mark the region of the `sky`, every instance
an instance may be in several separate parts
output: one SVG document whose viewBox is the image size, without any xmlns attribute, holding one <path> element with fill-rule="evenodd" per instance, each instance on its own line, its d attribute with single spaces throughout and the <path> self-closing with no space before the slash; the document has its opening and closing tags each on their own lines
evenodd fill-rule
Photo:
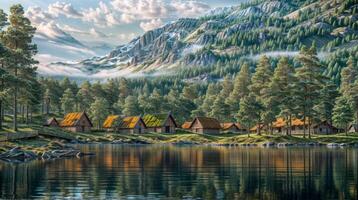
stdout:
<svg viewBox="0 0 358 200">
<path fill-rule="evenodd" d="M 197 17 L 204 14 L 210 10 L 219 7 L 238 5 L 244 0 L 104 0 L 100 1 L 94 0 L 0 0 L 0 8 L 8 11 L 11 5 L 19 3 L 23 5 L 27 16 L 37 28 L 38 33 L 42 33 L 52 37 L 56 37 L 64 33 L 69 34 L 84 44 L 89 46 L 102 45 L 116 46 L 128 42 L 146 31 L 159 27 L 169 22 L 182 17 Z"/>
</svg>

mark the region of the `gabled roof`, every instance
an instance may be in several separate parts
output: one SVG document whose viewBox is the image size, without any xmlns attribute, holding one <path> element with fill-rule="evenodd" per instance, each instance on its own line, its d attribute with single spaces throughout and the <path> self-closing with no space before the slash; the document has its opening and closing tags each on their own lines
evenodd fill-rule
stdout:
<svg viewBox="0 0 358 200">
<path fill-rule="evenodd" d="M 315 128 L 319 126 L 320 125 L 325 125 L 333 129 L 339 130 L 337 129 L 339 128 L 337 128 L 331 124 L 331 123 L 326 120 L 321 122 L 320 122 L 313 125 L 313 128 Z"/>
<path fill-rule="evenodd" d="M 49 119 L 45 122 L 45 124 L 43 125 L 47 126 L 51 125 L 53 122 L 57 124 L 58 126 L 59 124 L 55 117 L 53 117 Z"/>
<path fill-rule="evenodd" d="M 349 128 L 349 129 L 353 129 L 352 128 L 356 131 L 358 131 L 358 124 L 351 124 Z"/>
<path fill-rule="evenodd" d="M 69 127 L 76 126 L 79 120 L 83 116 L 89 121 L 91 128 L 93 125 L 91 121 L 86 113 L 87 112 L 72 112 L 74 113 L 69 113 L 65 115 L 64 119 L 61 121 L 60 126 L 63 127 Z"/>
<path fill-rule="evenodd" d="M 240 129 L 237 125 L 236 123 L 229 122 L 227 123 L 221 123 L 221 126 L 223 130 L 226 130 L 235 127 L 233 128 Z"/>
<path fill-rule="evenodd" d="M 120 116 L 118 115 L 109 115 L 106 119 L 103 124 L 103 128 L 112 128 L 113 125 Z"/>
<path fill-rule="evenodd" d="M 143 120 L 147 127 L 152 127 L 150 128 L 156 127 L 160 127 L 164 126 L 168 119 L 171 118 L 174 123 L 176 127 L 178 127 L 176 122 L 173 116 L 169 113 L 167 114 L 146 114 L 143 116 Z"/>
<path fill-rule="evenodd" d="M 273 122 L 273 128 L 281 128 L 286 126 L 286 120 L 283 118 L 277 118 L 275 122 Z M 304 121 L 300 119 L 295 118 L 291 120 L 292 126 L 302 126 L 304 125 Z M 308 124 L 307 121 L 306 124 Z"/>
<path fill-rule="evenodd" d="M 124 129 L 131 129 L 135 128 L 135 127 L 138 122 L 138 121 L 142 121 L 142 123 L 146 126 L 143 120 L 140 116 L 129 116 L 125 117 L 117 115 L 112 115 L 108 116 L 103 125 L 103 128 L 115 128 L 113 127 Z"/>
<path fill-rule="evenodd" d="M 183 129 L 190 129 L 191 125 L 192 122 L 187 121 L 186 123 L 185 121 L 181 127 Z"/>
<path fill-rule="evenodd" d="M 217 119 L 208 117 L 196 117 L 191 124 L 190 128 L 192 127 L 195 122 L 196 121 L 197 121 L 201 124 L 204 129 L 221 129 L 221 127 L 220 123 Z"/>
</svg>

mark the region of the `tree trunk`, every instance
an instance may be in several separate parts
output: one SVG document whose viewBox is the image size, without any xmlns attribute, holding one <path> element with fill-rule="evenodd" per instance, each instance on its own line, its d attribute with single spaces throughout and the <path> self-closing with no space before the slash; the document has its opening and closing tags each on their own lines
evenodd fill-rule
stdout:
<svg viewBox="0 0 358 200">
<path fill-rule="evenodd" d="M 50 110 L 50 106 L 51 100 L 49 97 L 46 103 L 46 115 L 49 115 Z"/>
<path fill-rule="evenodd" d="M 259 122 L 258 130 L 258 134 L 260 137 L 261 133 L 261 127 Z"/>
<path fill-rule="evenodd" d="M 308 121 L 309 125 L 308 123 L 308 129 L 309 139 L 311 139 L 311 119 L 309 119 Z"/>
<path fill-rule="evenodd" d="M 23 105 L 21 105 L 21 119 L 22 123 L 25 123 L 25 106 Z"/>
<path fill-rule="evenodd" d="M 2 122 L 3 117 L 2 115 L 3 115 L 2 109 L 3 111 L 3 105 L 2 107 L 3 104 L 1 100 L 0 101 L 0 131 L 3 127 L 2 128 L 3 120 Z"/>
<path fill-rule="evenodd" d="M 13 130 L 16 131 L 18 130 L 17 123 L 17 94 L 18 86 L 17 88 L 17 83 L 15 80 L 15 89 L 13 99 L 13 118 L 14 116 L 13 121 Z"/>
<path fill-rule="evenodd" d="M 27 103 L 26 108 L 26 124 L 30 123 L 29 122 L 29 107 Z"/>
<path fill-rule="evenodd" d="M 304 116 L 303 122 L 304 136 L 302 137 L 306 138 L 306 119 L 305 121 L 306 117 Z"/>
</svg>

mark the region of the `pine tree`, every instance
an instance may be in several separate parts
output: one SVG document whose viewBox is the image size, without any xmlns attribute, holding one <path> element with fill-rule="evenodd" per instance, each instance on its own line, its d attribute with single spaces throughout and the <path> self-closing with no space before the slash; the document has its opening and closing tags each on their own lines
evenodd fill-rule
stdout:
<svg viewBox="0 0 358 200">
<path fill-rule="evenodd" d="M 123 109 L 123 114 L 127 116 L 132 116 L 141 114 L 140 113 L 140 108 L 136 97 L 130 95 L 125 99 L 125 103 Z"/>
<path fill-rule="evenodd" d="M 343 68 L 341 74 L 341 86 L 340 90 L 343 95 L 348 95 L 350 89 L 354 82 L 357 80 L 358 76 L 358 66 L 356 66 L 356 62 L 354 57 L 350 56 L 347 62 L 347 67 Z"/>
<path fill-rule="evenodd" d="M 230 105 L 230 109 L 233 119 L 235 115 L 236 115 L 239 110 L 240 106 L 240 99 L 248 95 L 249 93 L 249 88 L 248 88 L 251 82 L 250 78 L 251 79 L 249 67 L 247 63 L 245 63 L 242 67 L 239 73 L 236 77 L 234 81 L 234 86 L 233 90 L 228 98 L 226 104 Z"/>
<path fill-rule="evenodd" d="M 270 83 L 271 82 L 272 72 L 271 68 L 270 61 L 267 56 L 262 56 L 260 59 L 256 69 L 256 71 L 253 75 L 251 80 L 250 91 L 251 92 L 255 95 L 256 100 L 262 105 L 262 110 L 259 110 L 260 116 L 260 121 L 264 121 L 265 122 L 270 121 L 269 118 L 272 118 L 271 117 L 268 112 L 265 112 L 266 108 L 264 107 L 266 98 L 265 100 L 264 94 L 263 96 L 264 91 L 267 91 Z M 259 126 L 258 129 L 259 134 L 261 134 L 261 131 Z M 266 103 L 268 103 L 267 100 Z"/>
<path fill-rule="evenodd" d="M 23 82 L 23 78 L 21 77 L 22 71 L 31 69 L 32 70 L 36 70 L 32 66 L 37 63 L 32 57 L 37 53 L 37 49 L 36 45 L 32 44 L 32 39 L 36 29 L 31 26 L 31 21 L 24 16 L 24 11 L 23 7 L 19 4 L 14 5 L 10 8 L 9 25 L 7 26 L 5 31 L 1 32 L 0 39 L 2 43 L 6 46 L 9 51 L 7 61 L 12 64 L 7 65 L 11 71 L 13 76 L 15 77 L 12 90 L 13 98 L 13 128 L 16 132 L 18 126 L 17 122 L 18 100 L 18 93 L 20 87 L 24 87 Z"/>
<path fill-rule="evenodd" d="M 251 93 L 247 96 L 243 97 L 243 98 L 240 102 L 240 108 L 237 117 L 238 122 L 244 126 L 248 131 L 248 137 L 250 137 L 250 133 L 249 131 L 253 126 L 258 124 L 260 120 L 260 113 L 257 111 L 260 110 L 262 106 L 259 102 L 257 102 L 255 97 L 256 96 Z"/>
<path fill-rule="evenodd" d="M 297 106 L 296 97 L 298 95 L 297 91 L 297 87 L 296 85 L 297 81 L 295 75 L 295 70 L 293 66 L 289 62 L 288 57 L 282 57 L 279 62 L 273 76 L 272 81 L 269 86 L 268 94 L 265 98 L 270 105 L 272 105 L 271 113 L 269 113 L 270 119 L 275 115 L 279 116 L 285 119 L 287 123 L 286 125 L 288 128 L 287 134 L 291 134 L 291 123 L 292 117 L 296 114 L 297 110 Z"/>
<path fill-rule="evenodd" d="M 318 119 L 324 121 L 328 121 L 326 122 L 332 123 L 332 114 L 335 103 L 336 98 L 340 95 L 335 84 L 331 82 L 327 82 L 320 91 L 319 96 L 319 104 L 315 106 L 314 110 L 318 113 Z"/>
<path fill-rule="evenodd" d="M 346 96 L 347 96 L 351 103 L 355 114 L 355 118 L 356 122 L 354 123 L 358 124 L 358 80 L 357 80 L 352 84 L 351 88 Z"/>
<path fill-rule="evenodd" d="M 186 98 L 190 100 L 194 100 L 194 99 L 198 98 L 198 90 L 196 86 L 197 85 L 188 85 L 190 86 L 185 86 L 183 89 L 183 94 L 182 94 L 184 98 Z"/>
<path fill-rule="evenodd" d="M 300 111 L 305 123 L 308 119 L 308 132 L 310 138 L 311 136 L 311 129 L 312 121 L 318 114 L 313 110 L 314 106 L 318 104 L 319 100 L 319 93 L 326 78 L 323 75 L 324 68 L 320 63 L 317 54 L 316 50 L 314 46 L 310 48 L 303 47 L 300 52 L 298 59 L 302 66 L 296 70 L 296 76 L 298 80 L 297 84 L 297 88 L 299 89 L 298 104 Z M 304 136 L 306 136 L 306 129 L 304 129 Z"/>
<path fill-rule="evenodd" d="M 220 121 L 224 121 L 228 120 L 228 116 L 227 115 L 229 112 L 229 107 L 225 102 L 224 92 L 221 92 L 216 98 L 212 106 L 211 107 L 211 111 L 209 116 L 216 118 Z"/>
<path fill-rule="evenodd" d="M 75 102 L 74 95 L 71 89 L 69 88 L 67 89 L 66 89 L 61 99 L 61 109 L 62 109 L 64 113 L 68 113 L 73 111 L 74 109 Z"/>
<path fill-rule="evenodd" d="M 105 119 L 108 115 L 109 114 L 108 107 L 108 102 L 103 98 L 99 97 L 94 99 L 96 100 L 91 104 L 90 109 L 90 116 L 93 121 L 98 129 L 101 129 L 102 124 Z"/>
<path fill-rule="evenodd" d="M 348 127 L 349 123 L 353 120 L 353 111 L 351 107 L 348 99 L 344 96 L 339 96 L 341 97 L 338 97 L 335 103 L 335 106 L 333 110 L 333 123 L 339 127 L 343 127 L 345 129 L 346 135 L 348 131 Z"/>
<path fill-rule="evenodd" d="M 250 91 L 257 97 L 261 100 L 260 98 L 263 90 L 268 88 L 268 84 L 270 83 L 272 75 L 273 75 L 269 58 L 265 56 L 262 56 L 260 59 L 256 69 L 256 71 L 253 75 L 251 80 Z"/>
<path fill-rule="evenodd" d="M 77 111 L 88 111 L 88 109 L 94 100 L 92 95 L 91 94 L 91 85 L 88 81 L 84 81 L 81 85 L 79 91 L 78 91 L 76 96 L 77 102 Z"/>
</svg>

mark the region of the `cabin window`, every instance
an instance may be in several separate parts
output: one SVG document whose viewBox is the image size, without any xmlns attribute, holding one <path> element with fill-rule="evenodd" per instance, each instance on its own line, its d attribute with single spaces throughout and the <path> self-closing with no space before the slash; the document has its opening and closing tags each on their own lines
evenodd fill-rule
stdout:
<svg viewBox="0 0 358 200">
<path fill-rule="evenodd" d="M 138 129 L 139 133 L 142 133 L 142 129 L 140 128 Z"/>
<path fill-rule="evenodd" d="M 166 126 L 165 129 L 165 133 L 170 133 L 170 126 Z"/>
</svg>

